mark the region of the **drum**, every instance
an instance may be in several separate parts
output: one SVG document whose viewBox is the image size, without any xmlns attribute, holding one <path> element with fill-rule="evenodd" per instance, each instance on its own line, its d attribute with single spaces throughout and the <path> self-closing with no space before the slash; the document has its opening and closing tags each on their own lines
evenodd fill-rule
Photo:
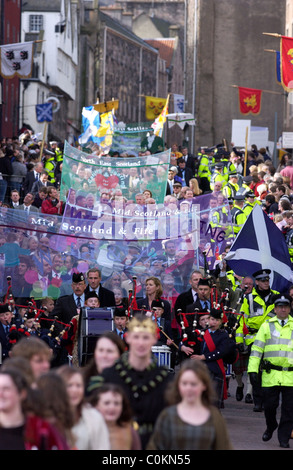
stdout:
<svg viewBox="0 0 293 470">
<path fill-rule="evenodd" d="M 114 309 L 110 308 L 82 308 L 79 329 L 78 355 L 79 365 L 82 366 L 86 364 L 90 360 L 94 353 L 96 342 L 100 335 L 108 331 L 113 331 L 113 313 Z"/>
<path fill-rule="evenodd" d="M 152 354 L 156 357 L 158 365 L 168 367 L 166 368 L 171 369 L 171 351 L 169 347 L 165 345 L 161 345 L 163 346 L 156 346 L 152 347 Z"/>
</svg>

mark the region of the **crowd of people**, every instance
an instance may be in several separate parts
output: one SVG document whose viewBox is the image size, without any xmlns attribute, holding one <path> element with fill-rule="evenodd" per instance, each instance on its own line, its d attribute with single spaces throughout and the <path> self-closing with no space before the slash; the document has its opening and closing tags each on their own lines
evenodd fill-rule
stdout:
<svg viewBox="0 0 293 470">
<path fill-rule="evenodd" d="M 162 175 L 148 167 L 143 173 L 134 168 L 124 172 L 123 184 L 131 189 L 131 197 L 126 199 L 122 186 L 91 190 L 83 163 L 72 169 L 76 187 L 68 191 L 66 201 L 61 200 L 63 144 L 55 142 L 46 143 L 43 148 L 31 131 L 24 130 L 19 137 L 1 140 L 0 147 L 0 258 L 2 303 L 0 307 L 0 449 L 152 450 L 233 449 L 221 411 L 229 395 L 229 383 L 233 374 L 237 381 L 236 399 L 253 405 L 253 412 L 264 411 L 267 424 L 262 440 L 268 441 L 277 427 L 280 447 L 288 447 L 293 425 L 291 403 L 293 386 L 290 341 L 293 327 L 291 290 L 279 293 L 269 288 L 270 270 L 264 269 L 245 279 L 234 273 L 224 257 L 256 204 L 272 219 L 283 234 L 293 261 L 293 163 L 289 154 L 283 155 L 276 169 L 266 149 L 252 147 L 245 159 L 245 150 L 233 147 L 230 152 L 223 144 L 210 148 L 200 148 L 196 156 L 190 154 L 186 146 L 172 145 L 170 162 L 163 203 L 155 201 L 154 189 Z M 185 235 L 179 240 L 149 240 L 145 247 L 136 241 L 122 241 L 115 244 L 78 235 L 77 227 L 83 219 L 93 221 L 98 213 L 122 209 L 129 217 L 145 211 L 168 214 L 169 218 L 181 212 L 193 213 L 200 206 L 201 225 L 225 231 L 223 243 L 202 234 L 197 251 L 187 244 Z M 19 211 L 35 216 L 44 214 L 59 220 L 76 219 L 75 231 L 59 248 L 56 234 L 45 227 L 29 230 L 20 221 Z M 103 321 L 102 331 L 94 331 L 94 322 L 90 322 L 99 312 Z M 276 420 L 279 393 L 282 393 L 282 416 L 279 425 Z M 85 324 L 93 336 L 91 343 L 84 332 Z M 265 351 L 267 363 L 264 367 L 261 357 Z M 115 154 L 115 158 L 137 157 Z M 277 333 L 268 341 L 273 328 Z"/>
</svg>

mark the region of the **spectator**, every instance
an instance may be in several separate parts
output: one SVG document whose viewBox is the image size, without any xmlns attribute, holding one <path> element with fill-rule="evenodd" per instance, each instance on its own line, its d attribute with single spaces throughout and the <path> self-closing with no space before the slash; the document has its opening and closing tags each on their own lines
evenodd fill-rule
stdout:
<svg viewBox="0 0 293 470">
<path fill-rule="evenodd" d="M 63 205 L 62 201 L 59 200 L 59 197 L 57 189 L 53 186 L 52 186 L 48 188 L 47 197 L 42 203 L 41 208 L 41 212 L 47 214 L 56 214 L 61 215 L 63 210 Z"/>
<path fill-rule="evenodd" d="M 12 163 L 12 168 L 13 172 L 11 177 L 10 180 L 10 186 L 11 190 L 15 189 L 20 193 L 26 176 L 27 174 L 27 168 L 24 162 L 23 161 L 23 155 L 19 153 L 15 158 L 13 162 Z"/>
<path fill-rule="evenodd" d="M 5 151 L 5 154 L 0 148 L 0 198 L 0 202 L 4 202 L 5 200 L 8 184 L 10 177 L 13 173 L 13 170 L 11 161 L 10 157 L 12 156 L 13 152 L 9 149 Z"/>
</svg>

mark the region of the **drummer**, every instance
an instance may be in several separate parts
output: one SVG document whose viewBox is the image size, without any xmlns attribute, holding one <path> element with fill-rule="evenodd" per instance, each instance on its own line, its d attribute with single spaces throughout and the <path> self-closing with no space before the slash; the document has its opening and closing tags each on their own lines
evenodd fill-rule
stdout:
<svg viewBox="0 0 293 470">
<path fill-rule="evenodd" d="M 98 296 L 95 291 L 91 291 L 85 294 L 85 306 L 88 308 L 100 308 L 100 302 Z"/>
<path fill-rule="evenodd" d="M 156 346 L 166 345 L 170 347 L 173 343 L 173 335 L 170 321 L 164 318 L 164 303 L 159 300 L 153 300 L 151 306 L 152 320 L 156 322 L 159 330 L 160 330 L 159 334 L 159 338 Z"/>
<path fill-rule="evenodd" d="M 153 300 L 152 305 L 151 303 L 152 320 L 157 323 L 158 329 L 158 340 L 155 346 L 168 346 L 171 351 L 171 355 L 170 364 L 172 369 L 174 369 L 176 364 L 177 356 L 177 348 L 174 341 L 173 336 L 173 331 L 171 325 L 171 321 L 164 318 L 164 305 L 165 305 L 162 301 L 158 300 Z"/>
</svg>

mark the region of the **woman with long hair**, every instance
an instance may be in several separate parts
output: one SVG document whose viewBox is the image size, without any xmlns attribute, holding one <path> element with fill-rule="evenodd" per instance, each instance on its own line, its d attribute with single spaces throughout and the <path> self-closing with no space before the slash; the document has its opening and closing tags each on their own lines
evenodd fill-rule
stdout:
<svg viewBox="0 0 293 470">
<path fill-rule="evenodd" d="M 84 380 L 82 372 L 79 368 L 67 365 L 64 365 L 57 369 L 57 373 L 61 376 L 65 383 L 69 400 L 73 414 L 74 423 L 72 430 L 75 440 L 75 446 L 77 450 L 110 450 L 110 444 L 108 430 L 102 414 L 95 409 L 95 408 L 85 401 L 85 393 Z"/>
<path fill-rule="evenodd" d="M 219 410 L 213 405 L 214 393 L 213 387 L 208 369 L 206 365 L 200 361 L 191 359 L 187 359 L 182 364 L 180 369 L 171 383 L 167 393 L 167 399 L 170 405 L 163 410 L 157 419 L 153 433 L 147 446 L 147 450 L 232 450 L 232 445 L 229 438 L 225 422 Z"/>
<path fill-rule="evenodd" d="M 52 423 L 45 419 L 43 415 L 43 402 L 38 391 L 32 388 L 25 373 L 24 375 L 19 368 L 11 364 L 10 367 L 0 368 L 0 450 L 68 450 L 71 448 L 67 441 Z"/>
<path fill-rule="evenodd" d="M 89 398 L 89 402 L 103 415 L 109 432 L 111 450 L 141 450 L 141 444 L 139 436 L 134 426 L 133 419 L 133 415 L 129 401 L 122 387 L 116 384 L 106 383 L 94 391 Z"/>
<path fill-rule="evenodd" d="M 121 357 L 125 350 L 125 344 L 123 340 L 113 331 L 108 331 L 99 336 L 96 343 L 93 357 L 90 360 L 83 368 L 83 374 L 85 382 L 85 389 L 89 383 L 89 382 L 98 380 L 101 374 L 105 368 L 110 367 Z"/>
</svg>

